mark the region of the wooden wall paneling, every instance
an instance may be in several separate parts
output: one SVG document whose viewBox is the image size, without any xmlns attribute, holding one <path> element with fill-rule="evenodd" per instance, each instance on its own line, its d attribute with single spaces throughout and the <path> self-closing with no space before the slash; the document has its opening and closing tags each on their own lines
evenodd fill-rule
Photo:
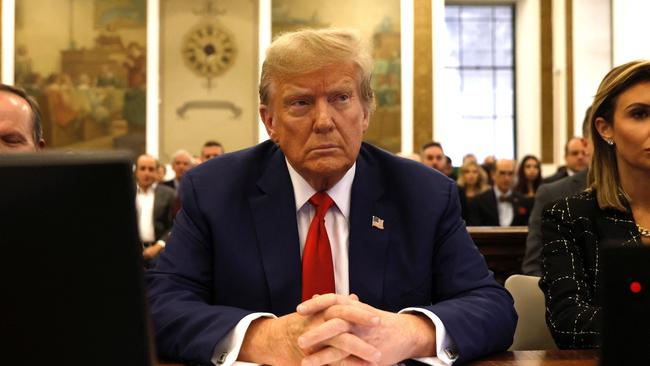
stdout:
<svg viewBox="0 0 650 366">
<path fill-rule="evenodd" d="M 414 47 L 413 98 L 413 144 L 415 152 L 419 152 L 421 145 L 433 139 L 433 81 L 432 50 L 433 46 L 432 41 L 432 0 L 415 0 L 414 5 Z"/>
<path fill-rule="evenodd" d="M 541 128 L 540 135 L 541 157 L 542 163 L 554 163 L 554 129 L 553 106 L 553 47 L 552 0 L 540 0 L 541 52 Z"/>
<path fill-rule="evenodd" d="M 566 133 L 567 131 L 567 140 L 573 136 L 576 135 L 574 131 L 574 83 L 573 60 L 573 0 L 565 0 L 565 20 L 566 54 L 566 82 L 567 98 L 566 102 L 567 108 L 566 112 L 567 118 Z"/>
</svg>

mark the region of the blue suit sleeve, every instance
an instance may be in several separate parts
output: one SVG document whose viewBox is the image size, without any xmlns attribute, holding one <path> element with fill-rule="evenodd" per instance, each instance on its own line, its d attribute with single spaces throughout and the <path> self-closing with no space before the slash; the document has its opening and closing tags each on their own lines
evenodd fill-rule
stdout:
<svg viewBox="0 0 650 366">
<path fill-rule="evenodd" d="M 439 229 L 435 241 L 436 248 L 433 258 L 433 289 L 434 305 L 424 307 L 437 315 L 443 323 L 448 333 L 456 345 L 459 356 L 459 363 L 484 355 L 505 350 L 509 347 L 512 341 L 517 321 L 517 317 L 510 294 L 494 280 L 492 273 L 488 270 L 485 260 L 473 242 L 460 218 L 460 207 L 455 185 L 450 185 L 446 210 L 438 224 Z"/>
<path fill-rule="evenodd" d="M 182 209 L 177 215 L 171 235 L 165 251 L 161 256 L 155 270 L 150 270 L 146 275 L 149 304 L 152 316 L 158 354 L 167 359 L 211 364 L 210 360 L 215 346 L 237 323 L 251 311 L 232 307 L 213 305 L 212 300 L 213 283 L 214 279 L 212 265 L 213 252 L 210 242 L 210 230 L 199 209 L 191 176 L 186 176 L 181 189 Z"/>
</svg>

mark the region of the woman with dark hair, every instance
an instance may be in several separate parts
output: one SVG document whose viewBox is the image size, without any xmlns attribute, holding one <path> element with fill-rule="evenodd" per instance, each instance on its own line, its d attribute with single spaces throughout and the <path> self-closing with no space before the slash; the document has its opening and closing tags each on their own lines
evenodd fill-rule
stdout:
<svg viewBox="0 0 650 366">
<path fill-rule="evenodd" d="M 517 175 L 517 183 L 514 190 L 521 193 L 528 198 L 533 199 L 538 188 L 542 181 L 540 160 L 532 155 L 526 155 L 520 163 Z"/>
<path fill-rule="evenodd" d="M 650 61 L 641 60 L 624 64 L 611 70 L 602 81 L 593 102 L 589 118 L 594 152 L 587 178 L 588 190 L 554 202 L 544 212 L 542 220 L 542 237 L 544 245 L 542 252 L 542 278 L 539 285 L 545 293 L 547 324 L 559 348 L 588 348 L 599 347 L 601 340 L 601 285 L 599 281 L 599 250 L 608 247 L 650 245 L 650 151 Z"/>
</svg>

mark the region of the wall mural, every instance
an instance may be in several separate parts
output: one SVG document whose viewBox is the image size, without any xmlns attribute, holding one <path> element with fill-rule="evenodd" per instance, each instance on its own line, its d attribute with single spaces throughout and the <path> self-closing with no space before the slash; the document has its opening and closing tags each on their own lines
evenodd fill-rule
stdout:
<svg viewBox="0 0 650 366">
<path fill-rule="evenodd" d="M 377 108 L 371 119 L 369 128 L 365 135 L 365 140 L 394 152 L 399 152 L 401 144 L 401 61 L 400 46 L 399 1 L 395 0 L 378 2 L 370 0 L 362 0 L 351 2 L 340 0 L 332 0 L 326 3 L 295 0 L 274 0 L 272 11 L 272 31 L 274 35 L 303 28 L 313 28 L 336 27 L 358 29 L 371 43 L 374 61 L 372 85 L 375 92 Z M 343 7 L 346 12 L 340 12 Z"/>
<path fill-rule="evenodd" d="M 95 28 L 100 29 L 110 26 L 117 28 L 136 28 L 141 27 L 145 24 L 146 18 L 146 0 L 94 0 L 95 6 L 94 18 Z"/>
<path fill-rule="evenodd" d="M 65 4 L 58 0 L 17 0 L 16 16 L 24 26 L 16 28 L 15 82 L 36 98 L 42 109 L 44 135 L 48 148 L 79 149 L 129 149 L 136 153 L 144 152 L 146 123 L 146 13 L 145 0 L 69 0 Z M 58 19 L 58 22 L 42 21 L 45 17 Z"/>
</svg>

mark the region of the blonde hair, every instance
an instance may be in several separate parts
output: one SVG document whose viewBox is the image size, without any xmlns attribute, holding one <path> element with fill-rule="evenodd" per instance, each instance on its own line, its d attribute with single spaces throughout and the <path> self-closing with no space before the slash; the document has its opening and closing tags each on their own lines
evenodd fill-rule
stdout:
<svg viewBox="0 0 650 366">
<path fill-rule="evenodd" d="M 614 124 L 614 113 L 618 96 L 631 87 L 641 82 L 650 81 L 650 60 L 637 60 L 616 67 L 609 71 L 600 84 L 591 107 L 589 115 L 591 134 L 594 152 L 589 171 L 587 181 L 589 189 L 595 190 L 598 205 L 601 209 L 610 208 L 625 212 L 628 210 L 621 197 L 630 202 L 629 196 L 622 190 L 616 157 L 616 149 L 605 141 L 597 131 L 595 122 L 597 118 L 602 118 L 609 124 Z"/>
<path fill-rule="evenodd" d="M 308 73 L 324 67 L 345 62 L 355 63 L 359 71 L 359 88 L 361 100 L 370 113 L 374 110 L 374 96 L 371 86 L 372 58 L 366 43 L 356 31 L 339 29 L 305 29 L 295 32 L 282 34 L 274 40 L 267 50 L 261 73 L 259 89 L 260 104 L 269 105 L 272 83 L 279 78 Z"/>
<path fill-rule="evenodd" d="M 460 167 L 459 174 L 457 181 L 458 185 L 463 188 L 467 188 L 467 183 L 465 179 L 465 175 L 470 168 L 472 167 L 476 168 L 478 172 L 478 176 L 476 186 L 477 193 L 481 193 L 489 189 L 488 178 L 487 174 L 483 168 L 476 162 L 472 161 L 469 161 Z"/>
</svg>

